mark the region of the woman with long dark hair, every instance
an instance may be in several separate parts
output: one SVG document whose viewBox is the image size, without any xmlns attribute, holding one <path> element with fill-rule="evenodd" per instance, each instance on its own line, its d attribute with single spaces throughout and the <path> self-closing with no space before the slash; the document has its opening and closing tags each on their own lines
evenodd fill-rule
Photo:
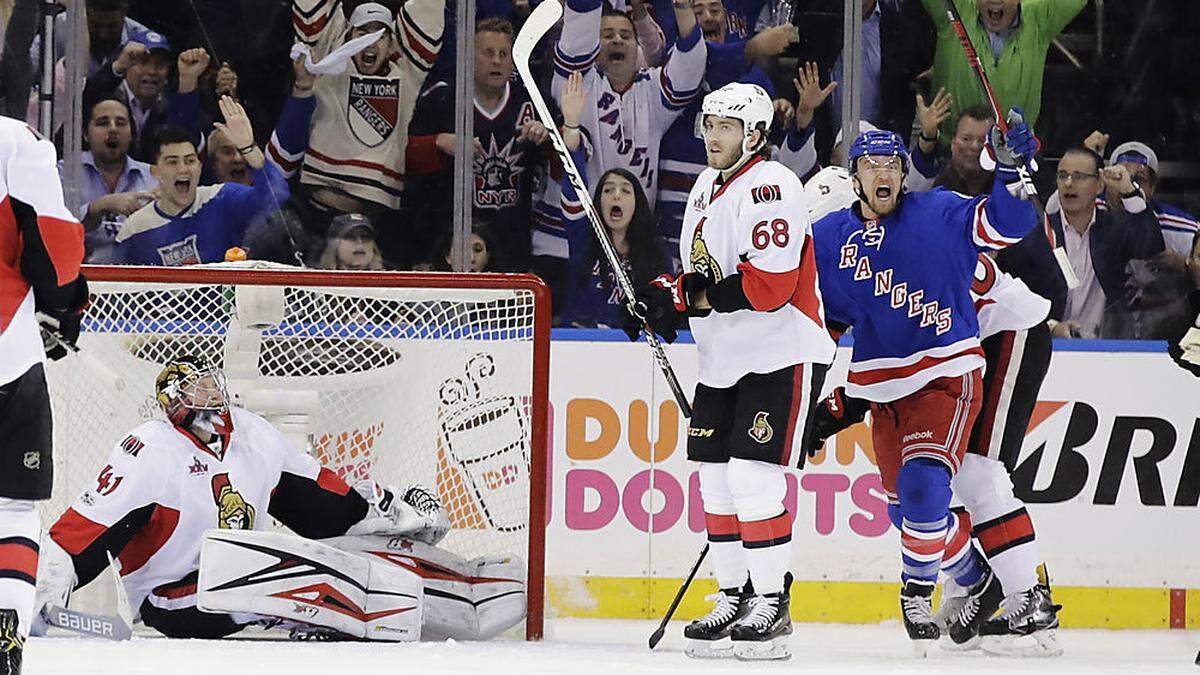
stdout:
<svg viewBox="0 0 1200 675">
<path fill-rule="evenodd" d="M 562 213 L 569 246 L 566 306 L 561 319 L 562 324 L 583 327 L 622 327 L 625 322 L 622 308 L 624 297 L 616 282 L 614 273 L 605 257 L 573 187 L 563 175 Z M 646 285 L 657 275 L 670 270 L 658 238 L 656 224 L 648 199 L 637 177 L 624 168 L 613 168 L 601 175 L 592 200 L 624 268 L 635 288 Z M 564 138 L 581 171 L 585 171 L 581 131 L 577 123 L 586 97 L 580 77 L 575 73 L 568 81 L 560 98 L 564 121 Z"/>
</svg>

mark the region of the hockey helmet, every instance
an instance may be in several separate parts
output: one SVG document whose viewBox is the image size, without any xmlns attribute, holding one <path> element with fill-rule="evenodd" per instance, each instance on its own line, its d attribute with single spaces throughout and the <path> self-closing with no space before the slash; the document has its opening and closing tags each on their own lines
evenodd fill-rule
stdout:
<svg viewBox="0 0 1200 675">
<path fill-rule="evenodd" d="M 203 356 L 195 355 L 186 355 L 171 359 L 157 376 L 155 386 L 156 400 L 172 424 L 182 427 L 192 426 L 200 414 L 213 421 L 214 433 L 227 433 L 226 428 L 231 429 L 229 418 L 229 401 L 224 374 Z"/>
<path fill-rule="evenodd" d="M 829 214 L 849 207 L 858 199 L 849 170 L 840 166 L 830 166 L 824 168 L 816 174 L 805 184 L 804 189 L 810 220 L 814 223 Z"/>
<path fill-rule="evenodd" d="M 901 159 L 903 172 L 908 173 L 909 159 L 907 148 L 899 135 L 893 132 L 885 130 L 871 130 L 860 134 L 851 146 L 848 156 L 850 176 L 856 175 L 858 159 L 865 156 L 895 156 Z"/>
<path fill-rule="evenodd" d="M 744 138 L 742 148 L 743 156 L 748 156 L 764 144 L 774 116 L 774 108 L 771 98 L 763 88 L 758 85 L 738 82 L 732 82 L 706 95 L 702 101 L 702 117 L 715 116 L 737 119 L 743 122 Z M 749 147 L 750 136 L 755 129 L 759 129 L 762 133 L 759 146 Z"/>
</svg>

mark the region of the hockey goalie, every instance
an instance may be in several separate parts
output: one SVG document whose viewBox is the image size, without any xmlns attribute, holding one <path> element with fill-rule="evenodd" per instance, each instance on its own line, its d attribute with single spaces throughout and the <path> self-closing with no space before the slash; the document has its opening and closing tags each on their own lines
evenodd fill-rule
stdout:
<svg viewBox="0 0 1200 675">
<path fill-rule="evenodd" d="M 230 404 L 222 372 L 200 357 L 180 357 L 167 364 L 156 379 L 155 395 L 166 419 L 142 422 L 112 450 L 97 478 L 53 524 L 43 542 L 37 592 L 39 612 L 65 605 L 72 591 L 89 583 L 112 562 L 127 593 L 132 614 L 167 637 L 220 639 L 253 624 L 290 629 L 292 636 L 404 641 L 421 639 L 488 639 L 525 619 L 525 569 L 520 559 L 496 557 L 467 560 L 435 547 L 451 527 L 445 510 L 432 492 L 417 485 L 400 490 L 365 481 L 351 486 L 312 457 L 291 446 L 265 418 Z M 292 533 L 267 530 L 272 517 Z"/>
</svg>

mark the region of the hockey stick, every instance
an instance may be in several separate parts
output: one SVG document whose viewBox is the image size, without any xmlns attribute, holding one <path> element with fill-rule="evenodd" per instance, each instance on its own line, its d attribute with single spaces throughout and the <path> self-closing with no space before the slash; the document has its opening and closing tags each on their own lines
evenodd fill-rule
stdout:
<svg viewBox="0 0 1200 675">
<path fill-rule="evenodd" d="M 693 566 L 672 601 L 658 627 L 649 638 L 649 647 L 652 651 L 662 638 L 667 624 L 673 615 L 694 578 L 699 568 L 709 551 L 710 543 L 706 542 Z"/>
<path fill-rule="evenodd" d="M 643 330 L 656 362 L 684 416 L 690 418 L 691 406 L 657 336 L 646 322 L 642 312 L 637 306 L 633 285 L 622 267 L 619 257 L 592 201 L 587 188 L 528 66 L 533 49 L 540 40 L 562 18 L 563 10 L 559 2 L 546 1 L 539 4 L 526 20 L 514 43 L 512 51 L 515 65 L 539 117 L 546 128 L 568 178 L 577 195 L 594 231 L 624 299 L 627 310 L 643 322 Z"/>
<path fill-rule="evenodd" d="M 117 391 L 123 391 L 126 386 L 126 381 L 93 355 L 79 349 L 77 345 L 64 337 L 58 328 L 40 321 L 39 316 L 39 326 L 44 348 L 47 353 L 56 348 L 61 349 L 68 355 L 73 354 L 97 375 L 103 376 L 105 383 Z"/>
<path fill-rule="evenodd" d="M 55 605 L 51 605 L 43 610 L 42 616 L 49 625 L 80 634 L 116 641 L 123 641 L 131 639 L 132 633 L 130 626 L 120 617 L 92 614 L 74 610 Z"/>
<path fill-rule="evenodd" d="M 1008 134 L 1009 127 L 998 101 L 995 93 L 953 0 L 942 0 L 949 20 L 957 36 L 967 60 L 975 75 L 978 83 L 994 114 L 997 127 L 1002 134 Z M 1015 168 L 1021 181 L 1022 188 L 1043 220 L 1047 238 L 1052 248 L 1052 252 L 1069 289 L 1078 288 L 1081 284 L 1071 265 L 1064 248 L 1052 228 L 1027 166 L 1023 163 Z"/>
</svg>

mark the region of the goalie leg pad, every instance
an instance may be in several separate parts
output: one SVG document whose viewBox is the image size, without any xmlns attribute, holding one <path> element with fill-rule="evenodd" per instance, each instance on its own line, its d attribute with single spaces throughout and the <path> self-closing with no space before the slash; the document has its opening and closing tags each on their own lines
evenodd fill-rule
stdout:
<svg viewBox="0 0 1200 675">
<path fill-rule="evenodd" d="M 347 536 L 324 540 L 328 544 L 419 576 L 424 585 L 424 613 L 422 639 L 487 640 L 521 623 L 526 617 L 526 568 L 522 559 L 505 556 L 487 556 L 468 560 L 433 546 L 403 537 L 373 536 Z"/>
<path fill-rule="evenodd" d="M 319 542 L 281 533 L 253 531 L 213 530 L 205 533 L 201 551 L 196 605 L 203 611 L 228 614 L 251 613 L 332 629 L 348 636 L 373 640 L 412 641 L 419 639 L 422 616 L 422 583 L 417 575 L 402 569 L 372 561 Z"/>
</svg>

